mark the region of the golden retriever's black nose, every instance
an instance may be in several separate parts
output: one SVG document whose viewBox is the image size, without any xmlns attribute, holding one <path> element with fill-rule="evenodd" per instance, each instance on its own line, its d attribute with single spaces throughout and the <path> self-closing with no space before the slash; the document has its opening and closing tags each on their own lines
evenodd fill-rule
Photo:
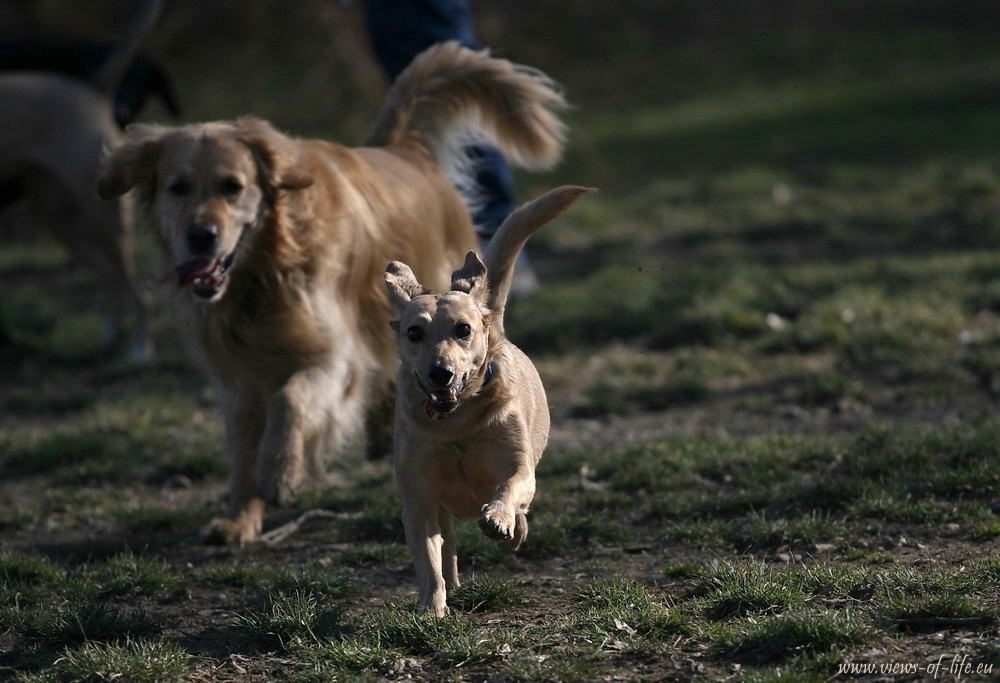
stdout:
<svg viewBox="0 0 1000 683">
<path fill-rule="evenodd" d="M 451 367 L 442 365 L 431 365 L 427 371 L 427 377 L 434 386 L 439 387 L 445 387 L 449 385 L 454 376 L 454 372 Z"/>
<path fill-rule="evenodd" d="M 199 255 L 210 254 L 214 252 L 219 233 L 219 229 L 215 224 L 207 223 L 189 223 L 185 230 L 185 236 L 189 250 L 194 255 Z"/>
</svg>

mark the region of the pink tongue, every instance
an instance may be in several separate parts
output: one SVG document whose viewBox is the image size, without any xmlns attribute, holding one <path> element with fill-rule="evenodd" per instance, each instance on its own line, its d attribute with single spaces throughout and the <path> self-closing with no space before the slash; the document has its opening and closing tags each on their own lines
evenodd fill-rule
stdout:
<svg viewBox="0 0 1000 683">
<path fill-rule="evenodd" d="M 190 284 L 199 278 L 208 276 L 215 270 L 218 260 L 205 257 L 199 257 L 190 260 L 174 268 L 178 278 L 179 286 L 183 287 Z"/>
</svg>

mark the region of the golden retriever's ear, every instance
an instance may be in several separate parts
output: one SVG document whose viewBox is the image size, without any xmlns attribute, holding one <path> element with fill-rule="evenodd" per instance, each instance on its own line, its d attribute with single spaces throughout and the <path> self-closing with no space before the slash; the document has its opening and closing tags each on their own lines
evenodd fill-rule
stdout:
<svg viewBox="0 0 1000 683">
<path fill-rule="evenodd" d="M 405 264 L 394 260 L 386 267 L 385 278 L 390 302 L 397 316 L 401 314 L 406 305 L 416 296 L 429 293 L 429 290 L 418 283 L 412 270 Z M 396 320 L 394 328 L 398 330 L 398 320 Z"/>
<path fill-rule="evenodd" d="M 481 301 L 485 301 L 486 296 L 486 278 L 487 272 L 485 264 L 474 251 L 468 251 L 463 267 L 452 274 L 451 291 L 460 291 L 471 295 Z"/>
<path fill-rule="evenodd" d="M 239 139 L 251 150 L 257 163 L 262 183 L 276 190 L 296 191 L 313 185 L 313 178 L 299 166 L 298 148 L 290 138 L 276 130 L 271 124 L 259 118 L 248 116 L 237 120 L 235 125 Z"/>
<path fill-rule="evenodd" d="M 149 196 L 153 194 L 155 179 L 155 170 L 161 146 L 161 140 L 164 130 L 162 126 L 139 124 L 131 124 L 126 128 L 125 138 L 119 145 L 105 150 L 100 173 L 97 182 L 97 194 L 105 200 L 121 196 L 133 188 L 137 188 Z"/>
</svg>

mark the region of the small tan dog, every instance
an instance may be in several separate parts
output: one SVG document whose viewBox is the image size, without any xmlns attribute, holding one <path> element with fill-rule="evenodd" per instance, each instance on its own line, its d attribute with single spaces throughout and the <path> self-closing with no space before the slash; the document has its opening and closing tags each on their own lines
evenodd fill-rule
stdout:
<svg viewBox="0 0 1000 683">
<path fill-rule="evenodd" d="M 535 491 L 534 470 L 547 443 L 550 420 L 543 385 L 531 360 L 504 336 L 503 316 L 516 259 L 530 235 L 572 205 L 588 188 L 568 186 L 557 188 L 512 213 L 491 240 L 486 266 L 473 251 L 468 253 L 464 266 L 453 274 L 450 292 L 433 295 L 419 283 L 408 265 L 390 262 L 385 277 L 390 297 L 398 317 L 390 323 L 397 332 L 402 363 L 398 372 L 395 420 L 395 465 L 397 484 L 403 503 L 403 518 L 407 541 L 414 558 L 422 604 L 440 617 L 447 613 L 446 586 L 458 587 L 456 538 L 451 516 L 470 517 L 480 515 L 479 524 L 486 535 L 516 548 L 527 538 L 527 511 Z"/>
</svg>

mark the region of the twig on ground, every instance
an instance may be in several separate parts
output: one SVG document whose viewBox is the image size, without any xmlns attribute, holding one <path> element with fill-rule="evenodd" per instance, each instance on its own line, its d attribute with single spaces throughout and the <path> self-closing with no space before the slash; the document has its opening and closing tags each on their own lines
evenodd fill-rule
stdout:
<svg viewBox="0 0 1000 683">
<path fill-rule="evenodd" d="M 322 509 L 313 509 L 305 512 L 295 519 L 283 525 L 269 531 L 260 536 L 260 541 L 264 543 L 275 544 L 282 542 L 295 533 L 306 523 L 314 519 L 320 518 L 329 519 L 342 519 L 353 516 L 351 513 L 339 513 Z"/>
</svg>

